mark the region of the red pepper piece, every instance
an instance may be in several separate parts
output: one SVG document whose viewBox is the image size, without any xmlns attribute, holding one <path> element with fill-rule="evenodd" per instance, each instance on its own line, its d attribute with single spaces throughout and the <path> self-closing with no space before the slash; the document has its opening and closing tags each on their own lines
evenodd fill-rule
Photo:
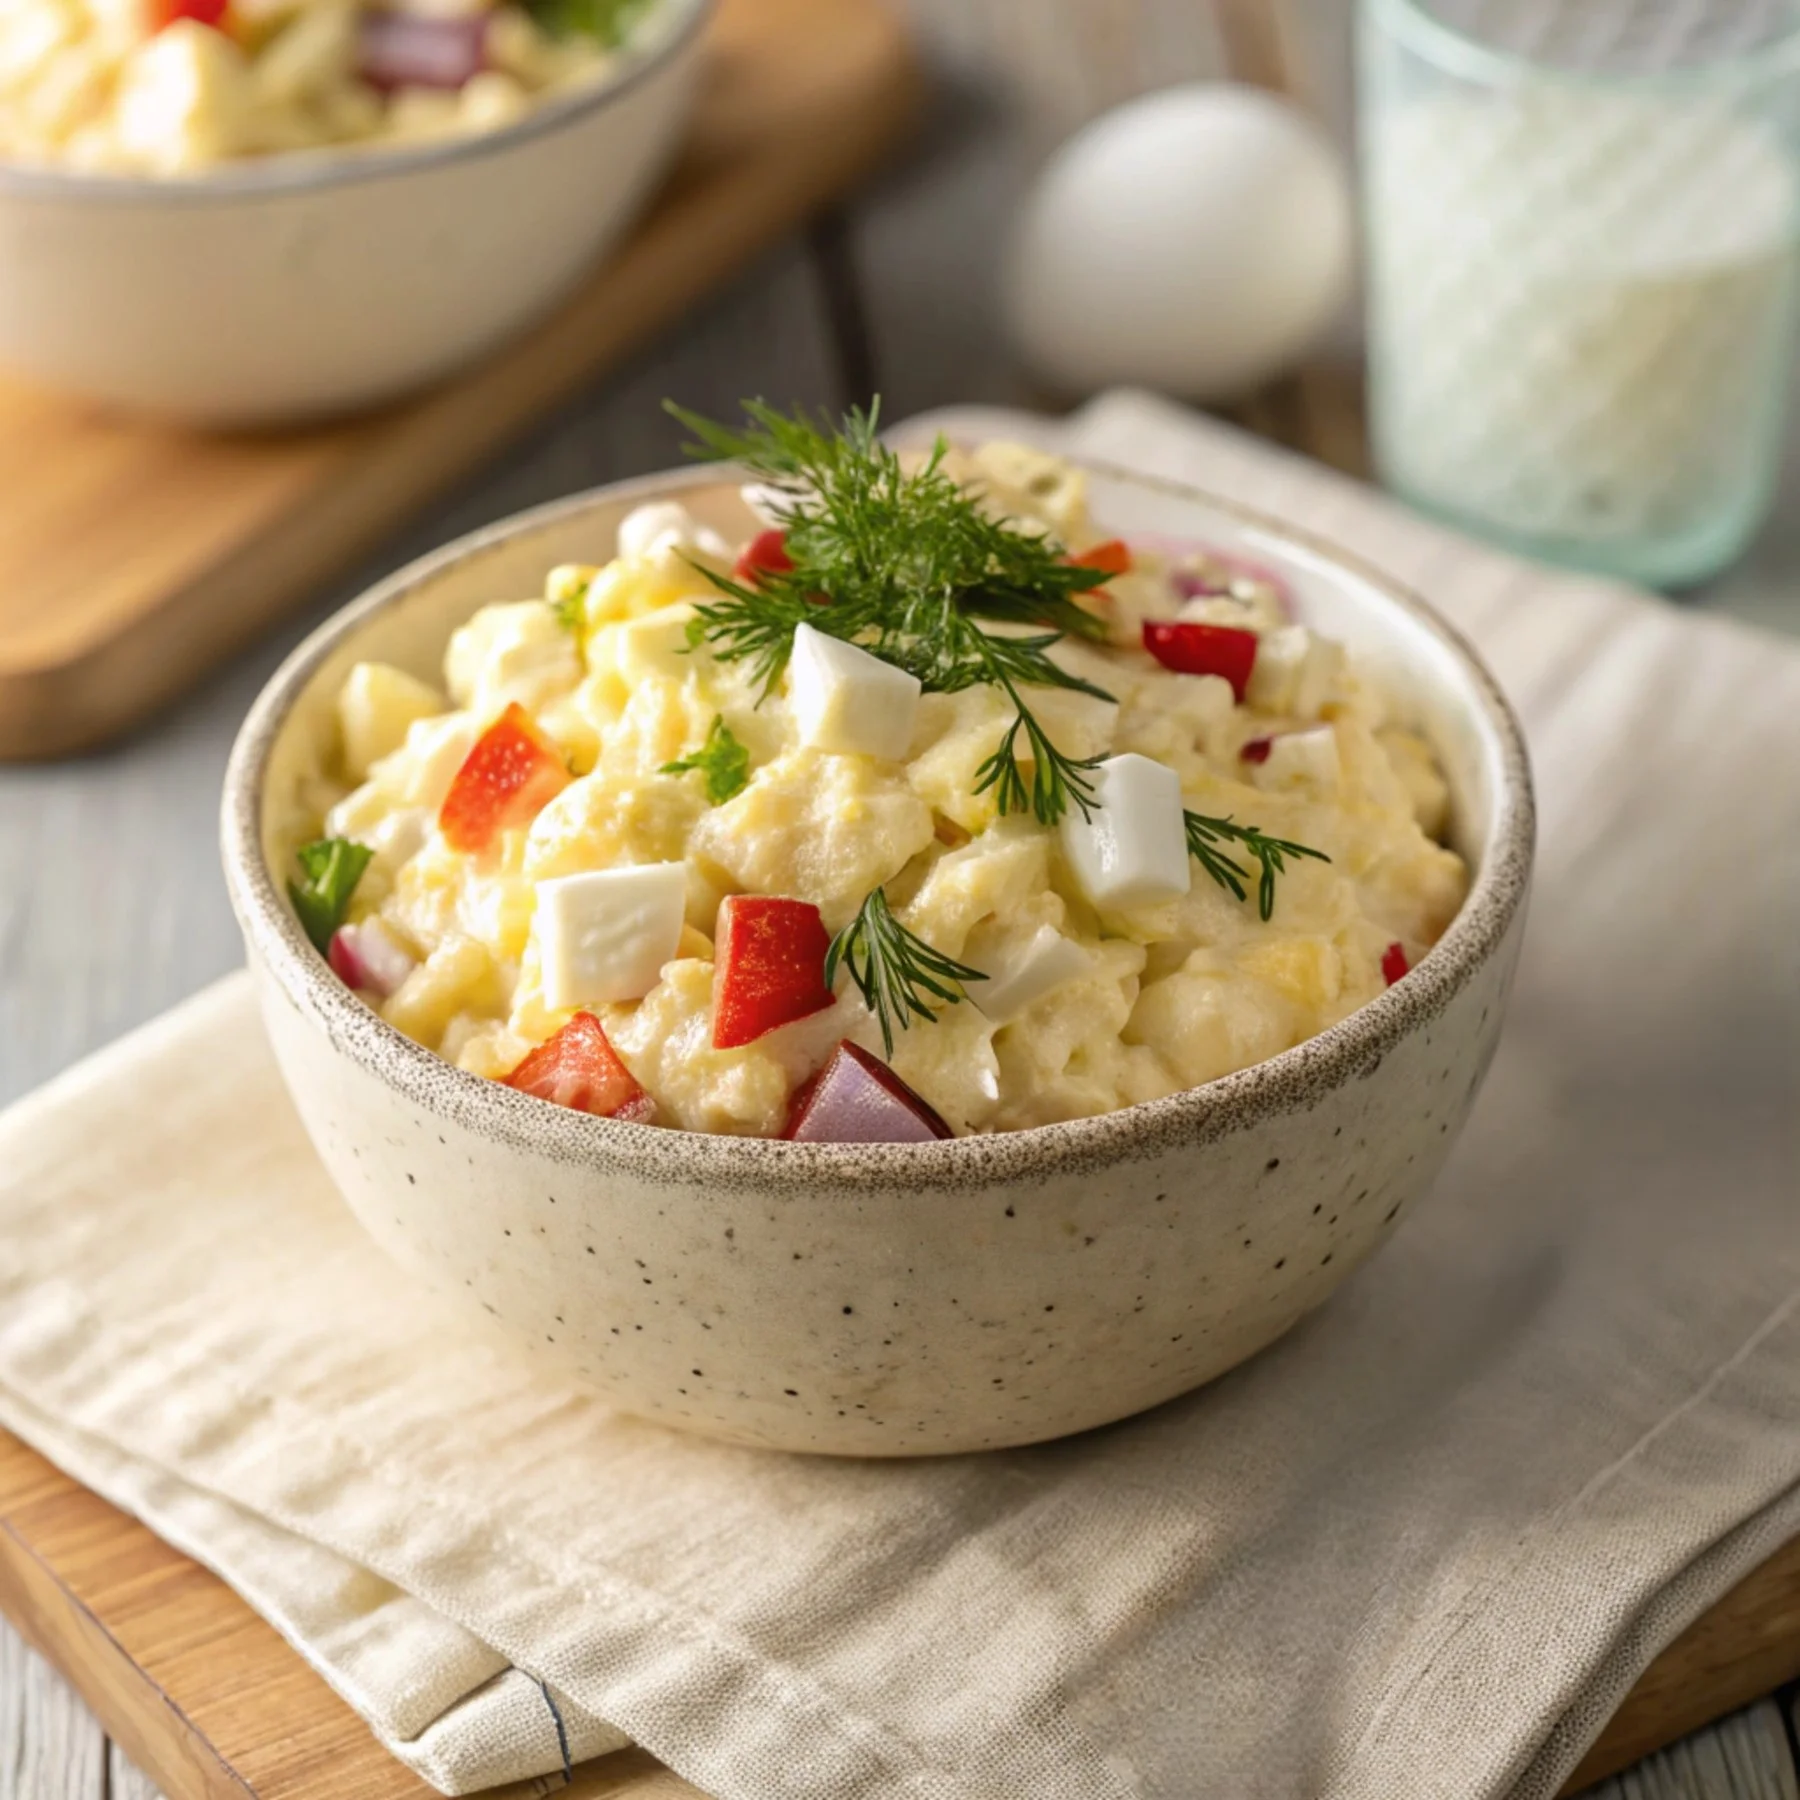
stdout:
<svg viewBox="0 0 1800 1800">
<path fill-rule="evenodd" d="M 474 854 L 488 849 L 501 830 L 528 824 L 571 779 L 561 759 L 535 727 L 524 709 L 515 701 L 477 741 L 452 782 L 439 813 L 439 825 L 446 842 L 457 851 Z"/>
<path fill-rule="evenodd" d="M 843 1041 L 823 1069 L 795 1095 L 783 1137 L 791 1141 L 831 1143 L 920 1142 L 953 1137 L 949 1125 L 888 1066 L 850 1041 Z"/>
<path fill-rule="evenodd" d="M 151 15 L 152 31 L 159 31 L 183 19 L 190 19 L 212 28 L 222 28 L 229 6 L 229 0 L 153 0 Z"/>
<path fill-rule="evenodd" d="M 1130 572 L 1133 566 L 1133 559 L 1128 543 L 1119 539 L 1105 540 L 1080 552 L 1069 554 L 1068 561 L 1073 565 L 1103 572 L 1108 577 L 1119 576 Z"/>
<path fill-rule="evenodd" d="M 717 937 L 713 1045 L 721 1049 L 743 1046 L 779 1027 L 819 1012 L 835 1003 L 823 973 L 830 940 L 817 906 L 796 899 L 734 895 L 721 903 Z"/>
<path fill-rule="evenodd" d="M 795 565 L 786 548 L 784 532 L 778 528 L 768 528 L 757 534 L 738 556 L 733 575 L 741 583 L 755 585 L 767 574 L 784 574 L 792 571 Z"/>
<path fill-rule="evenodd" d="M 1392 986 L 1410 972 L 1410 967 L 1403 945 L 1397 941 L 1390 944 L 1384 952 L 1381 961 L 1381 969 L 1388 986 Z"/>
<path fill-rule="evenodd" d="M 1220 676 L 1230 682 L 1237 702 L 1243 703 L 1257 653 L 1258 637 L 1254 631 L 1196 622 L 1147 621 L 1142 628 L 1144 648 L 1168 669 L 1181 673 Z"/>
<path fill-rule="evenodd" d="M 558 1105 L 597 1116 L 644 1124 L 653 1117 L 656 1105 L 617 1056 L 595 1015 L 579 1011 L 551 1038 L 528 1054 L 505 1080 L 504 1085 Z"/>
<path fill-rule="evenodd" d="M 1249 740 L 1240 750 L 1240 760 L 1252 764 L 1264 764 L 1268 759 L 1274 740 L 1270 735 Z"/>
</svg>

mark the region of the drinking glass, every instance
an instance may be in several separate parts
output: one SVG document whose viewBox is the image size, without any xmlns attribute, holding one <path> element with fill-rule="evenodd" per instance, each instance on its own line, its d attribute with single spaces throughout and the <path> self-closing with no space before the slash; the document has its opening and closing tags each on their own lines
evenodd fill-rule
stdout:
<svg viewBox="0 0 1800 1800">
<path fill-rule="evenodd" d="M 1712 576 L 1744 549 L 1773 500 L 1787 406 L 1800 257 L 1800 0 L 1363 0 L 1360 20 L 1361 146 L 1366 196 L 1371 438 L 1382 478 L 1412 504 L 1536 556 L 1658 585 L 1681 586 Z"/>
</svg>

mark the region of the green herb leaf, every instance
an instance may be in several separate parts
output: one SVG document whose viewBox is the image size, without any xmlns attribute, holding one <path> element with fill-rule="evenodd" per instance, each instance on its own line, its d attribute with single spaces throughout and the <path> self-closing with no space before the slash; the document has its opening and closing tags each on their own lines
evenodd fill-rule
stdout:
<svg viewBox="0 0 1800 1800">
<path fill-rule="evenodd" d="M 301 923 L 310 940 L 322 954 L 328 950 L 332 936 L 343 921 L 354 892 L 374 854 L 368 847 L 340 838 L 318 840 L 300 847 L 296 854 L 304 879 L 300 882 L 288 881 L 288 894 Z"/>
<path fill-rule="evenodd" d="M 851 642 L 915 676 L 928 691 L 956 692 L 978 684 L 1002 687 L 1014 706 L 1015 719 L 984 769 L 980 792 L 992 786 L 1002 811 L 1029 810 L 1049 825 L 1074 804 L 1086 815 L 1094 801 L 1083 772 L 1093 765 L 1060 754 L 1021 696 L 1020 689 L 1046 685 L 1111 700 L 1106 691 L 1058 666 L 1051 653 L 1067 635 L 1104 639 L 1106 625 L 1077 602 L 1108 578 L 1105 572 L 1071 564 L 1053 538 L 992 517 L 943 469 L 944 443 L 910 471 L 878 435 L 878 406 L 852 411 L 837 425 L 747 400 L 743 428 L 729 427 L 664 402 L 693 435 L 689 454 L 737 461 L 783 494 L 784 541 L 793 569 L 767 574 L 753 586 L 708 572 L 722 598 L 700 606 L 690 641 L 708 644 L 720 661 L 748 660 L 765 696 L 781 678 L 799 623 Z M 1021 765 L 1021 737 L 1034 767 L 1029 781 Z"/>
<path fill-rule="evenodd" d="M 750 763 L 748 749 L 734 736 L 721 715 L 715 717 L 701 749 L 685 758 L 662 765 L 663 774 L 702 773 L 708 800 L 715 806 L 724 804 L 742 790 L 749 781 Z"/>
<path fill-rule="evenodd" d="M 1332 859 L 1321 851 L 1295 842 L 1268 837 L 1255 826 L 1239 826 L 1229 818 L 1217 818 L 1189 811 L 1184 813 L 1189 850 L 1210 877 L 1241 901 L 1247 897 L 1244 883 L 1249 873 L 1242 864 L 1218 846 L 1227 842 L 1240 844 L 1262 867 L 1258 888 L 1259 917 L 1266 922 L 1273 916 L 1277 875 L 1285 872 L 1287 858 L 1304 858 L 1329 863 Z"/>
<path fill-rule="evenodd" d="M 963 998 L 965 983 L 988 979 L 984 973 L 943 954 L 901 925 L 890 909 L 883 888 L 869 894 L 855 919 L 831 941 L 823 974 L 828 988 L 842 963 L 881 1026 L 885 1052 L 891 1059 L 895 1030 L 906 1030 L 914 1016 L 935 1023 L 935 1013 L 924 997 L 928 994 L 949 1005 Z"/>
<path fill-rule="evenodd" d="M 615 48 L 624 42 L 640 21 L 656 5 L 656 0 L 523 0 L 524 9 L 542 29 L 554 36 L 563 37 L 581 35 L 595 39 L 605 47 Z"/>
<path fill-rule="evenodd" d="M 579 635 L 586 629 L 587 586 L 582 586 L 557 596 L 551 603 L 559 625 L 572 633 Z"/>
</svg>

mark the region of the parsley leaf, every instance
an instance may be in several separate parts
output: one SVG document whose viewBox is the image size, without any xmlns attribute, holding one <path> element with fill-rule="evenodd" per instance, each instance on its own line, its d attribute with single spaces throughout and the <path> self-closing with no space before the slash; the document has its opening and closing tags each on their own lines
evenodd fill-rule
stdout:
<svg viewBox="0 0 1800 1800">
<path fill-rule="evenodd" d="M 608 48 L 620 46 L 655 4 L 657 0 L 523 0 L 525 10 L 540 27 L 555 37 L 581 35 L 595 39 Z"/>
<path fill-rule="evenodd" d="M 318 840 L 300 847 L 296 854 L 304 879 L 300 882 L 288 881 L 287 892 L 307 936 L 322 954 L 328 950 L 332 936 L 343 921 L 352 896 L 374 854 L 368 847 L 340 838 Z"/>
<path fill-rule="evenodd" d="M 585 630 L 588 589 L 586 584 L 578 586 L 572 586 L 552 599 L 550 603 L 560 627 L 578 636 Z"/>
<path fill-rule="evenodd" d="M 842 963 L 880 1024 L 886 1054 L 891 1060 L 895 1029 L 908 1030 L 913 1015 L 932 1023 L 937 1015 L 922 996 L 927 993 L 948 1004 L 963 999 L 965 983 L 988 979 L 984 973 L 944 955 L 899 923 L 890 909 L 884 889 L 878 888 L 866 898 L 856 918 L 831 941 L 823 975 L 828 988 Z"/>
<path fill-rule="evenodd" d="M 702 773 L 708 800 L 715 806 L 725 804 L 748 784 L 750 769 L 749 753 L 720 716 L 715 716 L 702 747 L 689 756 L 663 765 L 660 772 L 665 774 Z"/>
</svg>

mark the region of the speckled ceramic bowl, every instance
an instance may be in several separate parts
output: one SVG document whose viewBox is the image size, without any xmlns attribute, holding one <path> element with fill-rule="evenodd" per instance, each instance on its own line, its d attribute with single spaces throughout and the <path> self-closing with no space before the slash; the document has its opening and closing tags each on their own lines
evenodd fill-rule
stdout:
<svg viewBox="0 0 1800 1800">
<path fill-rule="evenodd" d="M 334 694 L 352 661 L 375 656 L 434 677 L 448 633 L 483 602 L 537 592 L 548 566 L 610 557 L 616 523 L 633 504 L 670 491 L 729 534 L 749 528 L 735 488 L 707 470 L 623 484 L 536 511 L 456 543 L 394 576 L 321 629 L 290 658 L 257 701 L 233 753 L 224 798 L 224 863 L 276 1052 L 316 1147 L 360 1220 L 403 1265 L 479 1304 L 629 1412 L 743 1444 L 846 1454 L 943 1453 L 1045 1440 L 1130 1415 L 1209 1381 L 1274 1340 L 1331 1293 L 1425 1195 L 1469 1109 L 1496 1044 L 1524 919 L 1534 820 L 1526 757 L 1514 717 L 1469 649 L 1421 604 L 1354 561 L 1268 520 L 1172 486 L 1094 469 L 1091 499 L 1103 529 L 1200 539 L 1276 567 L 1294 585 L 1304 617 L 1356 648 L 1436 741 L 1454 789 L 1454 840 L 1475 869 L 1470 899 L 1443 939 L 1406 980 L 1316 1040 L 1197 1090 L 1086 1121 L 921 1146 L 815 1146 L 669 1132 L 569 1113 L 455 1069 L 392 1030 L 328 972 L 288 911 L 275 876 L 308 826 L 302 797 L 331 742 Z"/>
</svg>

